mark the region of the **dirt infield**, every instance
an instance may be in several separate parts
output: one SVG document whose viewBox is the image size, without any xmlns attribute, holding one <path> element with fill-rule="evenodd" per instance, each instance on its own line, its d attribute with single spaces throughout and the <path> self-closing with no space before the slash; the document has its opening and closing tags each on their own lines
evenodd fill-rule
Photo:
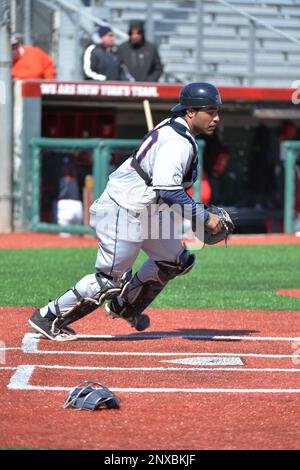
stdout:
<svg viewBox="0 0 300 470">
<path fill-rule="evenodd" d="M 125 322 L 106 318 L 103 311 L 96 312 L 76 323 L 79 340 L 66 343 L 43 340 L 26 326 L 31 308 L 0 307 L 2 363 L 0 367 L 1 378 L 0 383 L 0 446 L 81 449 L 272 449 L 298 449 L 300 441 L 299 421 L 300 325 L 296 311 L 196 310 L 150 309 L 151 328 L 144 333 L 134 333 Z M 117 410 L 100 410 L 93 412 L 61 409 L 69 390 L 82 380 L 96 380 L 111 388 L 121 400 L 121 408 Z"/>
<path fill-rule="evenodd" d="M 70 237 L 66 238 L 60 236 L 56 234 L 31 232 L 15 232 L 8 234 L 0 234 L 0 249 L 11 249 L 34 248 L 47 248 L 72 247 L 97 246 L 97 239 L 91 236 Z M 258 245 L 265 244 L 269 245 L 278 244 L 300 244 L 300 238 L 294 235 L 278 234 L 268 234 L 264 235 L 233 235 L 228 242 L 231 245 Z M 186 240 L 186 242 L 192 249 L 193 245 L 196 249 L 200 244 L 197 240 Z"/>
</svg>

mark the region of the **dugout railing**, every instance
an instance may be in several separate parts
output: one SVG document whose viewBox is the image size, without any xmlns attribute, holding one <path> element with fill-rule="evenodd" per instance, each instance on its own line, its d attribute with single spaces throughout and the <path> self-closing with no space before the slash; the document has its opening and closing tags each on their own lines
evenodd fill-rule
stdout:
<svg viewBox="0 0 300 470">
<path fill-rule="evenodd" d="M 32 171 L 32 189 L 31 193 L 32 207 L 32 211 L 31 226 L 33 231 L 47 232 L 51 232 L 55 233 L 64 232 L 76 234 L 95 234 L 88 225 L 74 225 L 62 226 L 55 223 L 46 222 L 41 220 L 41 204 L 42 184 L 41 169 L 42 165 L 43 151 L 53 151 L 53 154 L 62 153 L 62 154 L 85 150 L 90 150 L 92 157 L 92 174 L 94 183 L 92 200 L 95 200 L 103 191 L 108 180 L 110 169 L 110 161 L 113 153 L 122 151 L 124 154 L 128 154 L 140 144 L 140 140 L 130 139 L 76 139 L 54 138 L 33 138 L 30 143 L 31 149 Z M 200 202 L 202 171 L 202 157 L 204 142 L 198 140 L 199 160 L 199 177 L 194 187 L 194 198 L 196 202 Z"/>
<path fill-rule="evenodd" d="M 296 202 L 297 180 L 296 166 L 298 159 L 300 164 L 300 141 L 287 141 L 283 144 L 285 152 L 284 167 L 285 171 L 284 206 L 284 232 L 290 234 L 300 230 L 300 219 L 296 219 L 296 213 L 295 206 Z M 297 183 L 300 184 L 300 181 Z"/>
</svg>

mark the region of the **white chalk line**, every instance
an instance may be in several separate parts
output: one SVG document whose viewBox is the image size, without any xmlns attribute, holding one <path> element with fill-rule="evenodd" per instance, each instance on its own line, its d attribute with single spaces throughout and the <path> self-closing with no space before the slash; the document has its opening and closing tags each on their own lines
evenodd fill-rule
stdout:
<svg viewBox="0 0 300 470">
<path fill-rule="evenodd" d="M 29 382 L 35 368 L 35 366 L 33 365 L 22 365 L 18 366 L 14 374 L 12 375 L 10 380 L 7 386 L 8 389 L 19 390 L 26 390 L 28 386 L 29 387 L 30 387 Z"/>
<path fill-rule="evenodd" d="M 35 365 L 36 368 L 47 369 L 55 369 L 78 370 L 92 370 L 121 371 L 164 371 L 205 371 L 209 372 L 214 371 L 223 371 L 246 372 L 293 372 L 300 373 L 300 368 L 293 368 L 295 369 L 287 368 L 242 368 L 241 364 L 235 367 L 215 367 L 208 365 L 205 367 L 167 367 L 163 366 L 147 367 L 136 367 L 102 366 L 80 366 L 48 365 Z"/>
<path fill-rule="evenodd" d="M 192 335 L 164 333 L 157 334 L 153 333 L 135 333 L 131 334 L 108 335 L 100 334 L 91 335 L 93 334 L 84 335 L 76 334 L 78 340 L 92 340 L 99 339 L 128 340 L 161 339 L 184 339 L 199 340 L 203 339 L 212 340 L 230 340 L 253 341 L 287 341 L 289 342 L 300 341 L 300 337 L 279 337 L 257 336 L 216 335 Z M 27 333 L 30 335 L 37 336 L 37 333 Z M 64 341 L 56 341 L 61 343 Z"/>
<path fill-rule="evenodd" d="M 236 389 L 224 388 L 131 388 L 109 387 L 112 391 L 116 392 L 139 393 L 300 393 L 300 389 L 244 389 L 240 388 Z M 13 375 L 7 387 L 12 390 L 41 391 L 68 391 L 75 387 L 55 387 L 30 385 L 29 382 L 36 366 L 34 365 L 20 365 Z"/>
<path fill-rule="evenodd" d="M 38 350 L 38 344 L 41 336 L 34 333 L 26 333 L 23 338 L 22 345 L 22 349 L 24 353 L 41 354 L 64 355 L 82 355 L 117 356 L 160 356 L 164 357 L 175 356 L 217 356 L 248 357 L 273 358 L 300 358 L 300 354 L 269 354 L 247 353 L 211 353 L 207 352 L 203 353 L 191 352 L 142 352 L 120 351 L 77 351 L 71 350 L 67 351 L 51 350 Z M 73 341 L 71 345 L 75 345 Z"/>
<path fill-rule="evenodd" d="M 100 370 L 117 371 L 160 371 L 164 372 L 169 371 L 202 371 L 259 372 L 288 372 L 286 373 L 300 372 L 300 369 L 268 368 L 243 368 L 237 367 L 233 368 L 227 367 L 122 367 L 95 367 L 87 366 L 33 365 L 21 365 L 16 367 L 4 366 L 0 368 L 0 370 L 15 370 L 8 385 L 8 389 L 23 390 L 60 391 L 72 390 L 71 386 L 69 387 L 30 385 L 30 380 L 35 368 L 52 369 Z M 34 333 L 26 333 L 23 339 L 22 348 L 12 348 L 15 349 L 21 349 L 24 353 L 47 354 L 64 354 L 115 355 L 129 356 L 127 355 L 160 356 L 215 356 L 265 357 L 282 358 L 286 357 L 295 358 L 300 356 L 296 354 L 286 355 L 271 354 L 239 353 L 173 353 L 159 352 L 151 353 L 133 352 L 77 351 L 42 351 L 38 350 L 38 344 L 41 336 Z M 153 393 L 170 393 L 168 392 L 185 393 L 300 393 L 300 389 L 270 389 L 246 389 L 198 388 L 194 389 L 184 388 L 126 388 L 112 388 L 113 391 L 142 393 L 146 392 Z M 96 335 L 88 336 L 82 335 L 83 338 L 100 338 L 107 335 Z M 298 338 L 279 338 L 279 340 L 290 341 L 296 340 Z M 122 335 L 123 337 L 132 338 L 132 335 Z M 267 338 L 257 337 L 262 340 Z M 256 339 L 253 337 L 245 339 Z M 277 338 L 271 337 L 273 341 Z M 109 337 L 114 337 L 114 335 L 109 335 Z M 162 335 L 156 335 L 158 338 Z M 149 338 L 149 334 L 145 337 Z"/>
<path fill-rule="evenodd" d="M 276 358 L 280 359 L 289 358 L 300 358 L 300 355 L 293 354 L 293 355 L 266 354 L 248 353 L 213 353 L 181 352 L 183 353 L 175 352 L 136 352 L 124 351 L 120 352 L 102 351 L 63 351 L 39 350 L 34 353 L 37 354 L 62 355 L 87 355 L 91 356 L 95 355 L 100 356 L 128 356 L 159 357 L 182 356 L 186 357 L 193 356 L 202 356 L 221 357 L 225 356 L 236 357 L 245 357 L 268 358 Z"/>
<path fill-rule="evenodd" d="M 290 341 L 288 342 L 296 341 L 300 341 L 300 337 L 275 337 L 253 336 L 223 335 L 196 335 L 163 333 L 159 334 L 151 333 L 132 333 L 134 334 L 106 335 L 82 335 L 78 334 L 77 336 L 79 340 L 100 339 L 98 340 L 105 339 L 125 340 L 146 339 L 172 339 L 211 340 L 217 341 L 218 340 L 230 340 L 253 341 Z"/>
<path fill-rule="evenodd" d="M 22 348 L 20 347 L 4 347 L 2 348 L 1 346 L 0 351 L 18 350 L 22 350 Z"/>
</svg>

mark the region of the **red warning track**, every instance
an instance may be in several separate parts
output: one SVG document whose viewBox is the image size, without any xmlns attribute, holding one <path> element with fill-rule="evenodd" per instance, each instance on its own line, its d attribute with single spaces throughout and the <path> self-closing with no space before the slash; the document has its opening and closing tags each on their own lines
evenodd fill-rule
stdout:
<svg viewBox="0 0 300 470">
<path fill-rule="evenodd" d="M 87 236 L 63 238 L 56 234 L 27 232 L 15 232 L 17 233 L 5 234 L 0 234 L 0 249 L 11 249 L 34 248 L 48 248 L 71 247 L 81 247 L 88 246 L 97 247 L 97 242 L 95 238 L 91 236 Z M 229 240 L 229 245 L 246 245 L 277 244 L 300 244 L 300 238 L 294 235 L 278 234 L 268 234 L 264 235 L 233 235 Z M 200 246 L 197 240 L 192 241 L 187 239 L 187 243 L 192 247 Z"/>
<path fill-rule="evenodd" d="M 276 292 L 278 295 L 291 297 L 300 298 L 300 289 L 281 289 Z"/>
<path fill-rule="evenodd" d="M 2 327 L 0 348 L 1 365 L 0 446 L 82 449 L 192 449 L 298 449 L 300 442 L 299 418 L 300 400 L 300 332 L 299 311 L 283 311 L 156 309 L 149 310 L 151 318 L 151 328 L 143 333 L 136 333 L 123 322 L 106 318 L 103 311 L 95 312 L 76 324 L 79 340 L 61 343 L 41 339 L 26 327 L 31 308 L 0 307 L 0 319 Z M 96 380 L 111 388 L 121 399 L 121 410 L 78 411 L 60 408 L 68 391 L 82 380 Z"/>
</svg>

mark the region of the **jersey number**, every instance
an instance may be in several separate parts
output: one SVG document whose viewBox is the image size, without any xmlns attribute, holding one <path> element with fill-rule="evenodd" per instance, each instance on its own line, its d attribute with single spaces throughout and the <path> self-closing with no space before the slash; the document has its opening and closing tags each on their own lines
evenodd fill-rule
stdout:
<svg viewBox="0 0 300 470">
<path fill-rule="evenodd" d="M 146 156 L 149 151 L 153 145 L 157 142 L 158 138 L 158 131 L 156 130 L 154 130 L 150 136 L 149 135 L 148 139 L 151 139 L 144 149 L 139 155 L 137 158 L 137 162 L 140 164 Z"/>
</svg>

